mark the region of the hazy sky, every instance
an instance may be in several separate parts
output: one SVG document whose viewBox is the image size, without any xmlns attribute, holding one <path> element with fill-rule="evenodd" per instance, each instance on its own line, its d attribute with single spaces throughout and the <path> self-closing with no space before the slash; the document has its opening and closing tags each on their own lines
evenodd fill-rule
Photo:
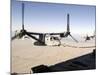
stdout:
<svg viewBox="0 0 100 75">
<path fill-rule="evenodd" d="M 44 3 L 32 2 L 24 2 L 25 4 L 25 10 L 24 14 L 25 22 L 24 20 L 25 27 L 28 31 L 41 32 L 62 32 L 66 31 L 67 21 L 67 13 L 71 14 L 70 15 L 70 25 L 71 33 L 81 33 L 79 34 L 86 33 L 84 34 L 88 33 L 89 34 L 94 32 L 95 30 L 95 8 L 97 7 L 93 6 L 89 6 L 79 5 L 61 4 Z M 12 18 L 12 31 L 13 31 L 21 29 L 22 21 L 22 2 L 14 0 L 12 0 L 12 7 L 11 5 L 12 12 L 11 10 L 12 14 L 11 16 Z"/>
</svg>

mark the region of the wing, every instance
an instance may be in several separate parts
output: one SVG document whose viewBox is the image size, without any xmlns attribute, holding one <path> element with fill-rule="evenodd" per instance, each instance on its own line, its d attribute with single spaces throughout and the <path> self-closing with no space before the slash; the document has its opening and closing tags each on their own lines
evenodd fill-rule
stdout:
<svg viewBox="0 0 100 75">
<path fill-rule="evenodd" d="M 65 33 L 63 32 L 59 33 L 48 33 L 46 34 L 53 35 L 60 35 Z"/>
<path fill-rule="evenodd" d="M 38 41 L 43 44 L 46 44 L 44 42 L 34 36 L 33 36 L 27 32 L 26 31 L 26 35 L 27 35 L 33 39 L 37 40 Z"/>
<path fill-rule="evenodd" d="M 60 33 L 43 33 L 31 32 L 26 32 L 33 35 L 39 35 L 44 34 L 48 35 L 46 34 L 51 35 L 59 35 L 64 34 L 64 32 Z"/>
<path fill-rule="evenodd" d="M 20 34 L 18 32 L 18 34 L 12 37 L 11 36 L 11 40 L 13 40 L 19 37 Z"/>
<path fill-rule="evenodd" d="M 33 35 L 40 35 L 45 33 L 41 33 L 33 32 L 26 32 Z"/>
</svg>

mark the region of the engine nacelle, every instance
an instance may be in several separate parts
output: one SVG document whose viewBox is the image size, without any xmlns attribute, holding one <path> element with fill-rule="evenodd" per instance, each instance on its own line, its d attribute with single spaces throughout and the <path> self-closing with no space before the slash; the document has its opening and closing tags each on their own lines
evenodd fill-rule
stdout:
<svg viewBox="0 0 100 75">
<path fill-rule="evenodd" d="M 65 37 L 65 34 L 63 32 L 61 35 L 60 33 L 60 37 Z"/>
</svg>

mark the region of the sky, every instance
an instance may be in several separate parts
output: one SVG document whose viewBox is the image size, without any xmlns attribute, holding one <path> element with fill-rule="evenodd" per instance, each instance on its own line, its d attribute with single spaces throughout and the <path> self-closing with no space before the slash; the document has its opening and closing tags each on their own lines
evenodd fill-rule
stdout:
<svg viewBox="0 0 100 75">
<path fill-rule="evenodd" d="M 48 33 L 55 32 L 55 33 L 58 32 L 65 32 L 67 28 L 67 15 L 69 12 L 70 18 L 70 32 L 74 34 L 93 34 L 95 30 L 95 24 L 96 26 L 95 19 L 96 8 L 95 6 L 85 5 L 81 5 L 65 4 L 45 3 L 41 2 L 43 3 L 37 2 L 24 2 L 13 0 L 12 0 L 11 9 L 11 17 L 12 31 L 19 30 L 21 29 L 22 23 L 22 3 L 26 4 L 25 5 L 24 16 L 24 21 L 25 29 L 28 31 Z"/>
</svg>

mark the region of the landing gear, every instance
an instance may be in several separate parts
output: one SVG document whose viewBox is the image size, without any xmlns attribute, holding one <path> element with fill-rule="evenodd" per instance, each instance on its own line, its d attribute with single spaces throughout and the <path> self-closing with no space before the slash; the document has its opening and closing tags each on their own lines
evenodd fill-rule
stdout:
<svg viewBox="0 0 100 75">
<path fill-rule="evenodd" d="M 45 42 L 43 43 L 36 41 L 35 43 L 34 41 L 34 45 L 41 46 L 46 46 Z"/>
</svg>

